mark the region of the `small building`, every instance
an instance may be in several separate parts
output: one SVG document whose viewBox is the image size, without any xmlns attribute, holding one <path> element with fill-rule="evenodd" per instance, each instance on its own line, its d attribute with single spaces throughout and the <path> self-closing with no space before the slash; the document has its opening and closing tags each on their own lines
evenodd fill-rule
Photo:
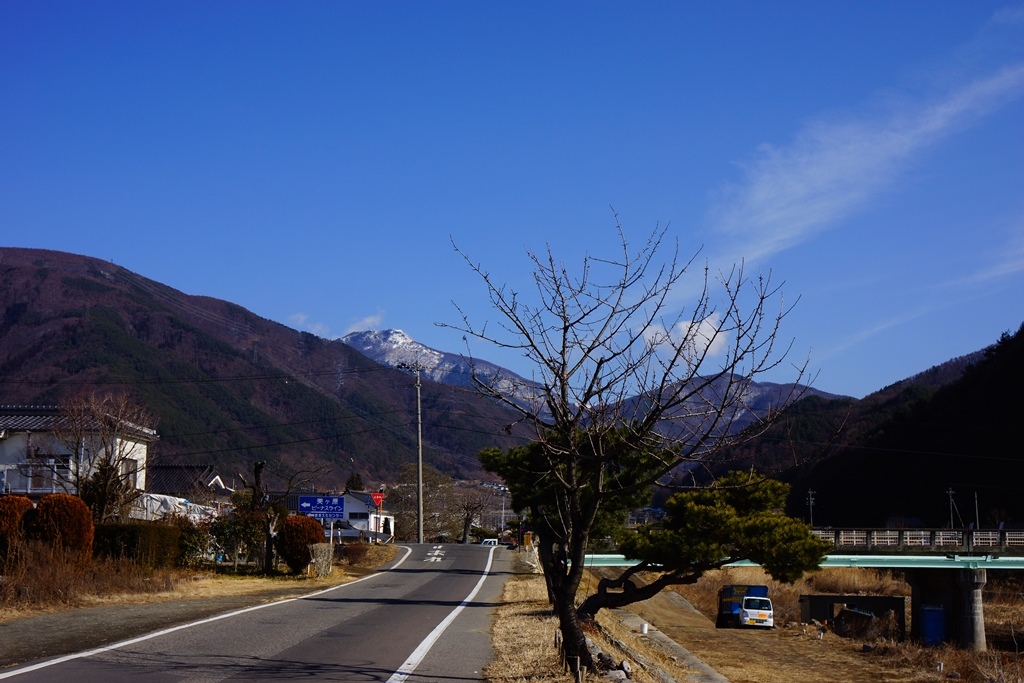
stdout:
<svg viewBox="0 0 1024 683">
<path fill-rule="evenodd" d="M 391 542 L 394 538 L 395 517 L 383 509 L 383 505 L 379 508 L 374 504 L 371 492 L 355 491 L 347 491 L 342 494 L 323 494 L 295 493 L 288 496 L 286 506 L 290 511 L 302 513 L 298 506 L 300 497 L 314 496 L 333 501 L 341 501 L 344 512 L 340 514 L 334 525 L 334 541 L 365 541 L 381 543 Z M 331 523 L 324 519 L 325 529 L 331 529 Z"/>
<path fill-rule="evenodd" d="M 78 493 L 77 484 L 95 471 L 96 463 L 106 457 L 108 462 L 117 468 L 118 476 L 130 486 L 145 491 L 149 445 L 160 439 L 152 428 L 123 422 L 112 426 L 96 420 L 78 425 L 81 434 L 76 448 L 68 447 L 66 437 L 58 438 L 69 421 L 58 406 L 0 406 L 0 492 L 23 495 L 35 499 L 50 493 Z"/>
</svg>

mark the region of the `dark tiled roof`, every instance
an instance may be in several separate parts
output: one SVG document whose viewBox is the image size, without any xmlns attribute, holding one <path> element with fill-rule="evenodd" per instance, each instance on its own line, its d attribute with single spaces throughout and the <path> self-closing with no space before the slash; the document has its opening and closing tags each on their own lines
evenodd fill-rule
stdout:
<svg viewBox="0 0 1024 683">
<path fill-rule="evenodd" d="M 52 431 L 54 427 L 60 420 L 60 412 L 58 407 L 54 406 L 0 406 L 0 429 L 5 429 L 13 431 Z"/>
<path fill-rule="evenodd" d="M 0 430 L 45 432 L 52 431 L 62 422 L 61 409 L 57 406 L 32 406 L 0 405 Z M 154 430 L 125 422 L 126 427 L 125 432 L 141 437 L 145 440 L 155 440 L 159 438 Z M 95 423 L 94 430 L 99 431 L 101 426 Z"/>
<path fill-rule="evenodd" d="M 182 465 L 167 464 L 163 465 L 151 465 L 147 468 L 146 479 L 146 492 L 167 495 L 193 494 L 200 489 L 210 490 L 210 486 L 219 475 L 211 465 Z M 225 489 L 218 488 L 213 492 L 218 493 L 230 493 Z"/>
</svg>

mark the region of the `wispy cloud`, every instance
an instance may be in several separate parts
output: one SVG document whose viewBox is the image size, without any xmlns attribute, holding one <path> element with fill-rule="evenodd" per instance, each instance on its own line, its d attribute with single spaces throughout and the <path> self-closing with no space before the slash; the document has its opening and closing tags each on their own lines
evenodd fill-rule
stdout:
<svg viewBox="0 0 1024 683">
<path fill-rule="evenodd" d="M 788 146 L 761 145 L 753 159 L 741 164 L 745 178 L 736 186 L 727 188 L 711 214 L 711 227 L 728 241 L 727 252 L 740 248 L 748 259 L 757 260 L 792 247 L 848 217 L 892 184 L 914 157 L 952 133 L 967 126 L 1024 93 L 1024 64 L 1013 64 L 924 101 L 891 103 L 882 111 L 829 120 L 816 120 L 805 126 Z"/>
<path fill-rule="evenodd" d="M 1024 25 L 1024 5 L 1019 5 L 1015 6 L 1009 6 L 996 11 L 993 16 L 993 24 L 1000 25 Z"/>
<path fill-rule="evenodd" d="M 351 323 L 346 329 L 342 336 L 354 332 L 379 329 L 384 319 L 384 312 L 379 310 L 375 313 L 364 317 Z"/>
<path fill-rule="evenodd" d="M 310 332 L 318 336 L 328 339 L 337 339 L 352 332 L 378 329 L 384 320 L 384 311 L 378 310 L 377 312 L 354 321 L 348 326 L 342 334 L 332 334 L 328 325 L 311 320 L 307 314 L 299 312 L 290 315 L 287 319 L 296 329 Z"/>
<path fill-rule="evenodd" d="M 961 287 L 985 284 L 1015 276 L 1024 272 L 1024 229 L 1017 229 L 1008 243 L 1004 243 L 1000 248 L 992 254 L 992 259 L 986 264 L 967 275 L 948 282 L 946 286 Z"/>
<path fill-rule="evenodd" d="M 295 313 L 287 317 L 288 321 L 292 323 L 296 329 L 307 331 L 324 338 L 330 339 L 337 337 L 332 337 L 329 327 L 322 323 L 311 321 L 306 313 Z"/>
<path fill-rule="evenodd" d="M 851 335 L 839 341 L 837 345 L 815 356 L 815 361 L 820 362 L 837 355 L 847 350 L 858 345 L 868 339 L 889 330 L 903 325 L 913 320 L 926 315 L 935 310 L 937 306 L 927 306 L 882 320 L 862 329 Z"/>
</svg>

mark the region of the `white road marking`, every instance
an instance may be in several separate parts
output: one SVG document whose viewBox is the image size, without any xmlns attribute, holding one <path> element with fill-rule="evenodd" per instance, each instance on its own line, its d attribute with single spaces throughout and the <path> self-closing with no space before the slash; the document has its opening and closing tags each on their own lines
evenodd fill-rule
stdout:
<svg viewBox="0 0 1024 683">
<path fill-rule="evenodd" d="M 397 671 L 385 683 L 404 683 L 408 678 L 422 662 L 433 646 L 458 615 L 478 593 L 488 575 L 492 564 L 495 547 L 491 547 L 483 574 L 473 589 L 461 603 L 442 621 L 436 627 L 419 645 Z"/>
<path fill-rule="evenodd" d="M 42 669 L 76 659 L 89 657 L 101 654 L 181 630 L 281 604 L 313 597 L 386 574 L 388 572 L 382 572 L 378 574 L 372 574 L 359 579 L 302 596 L 259 605 L 219 615 L 194 622 L 173 627 L 99 648 L 56 658 L 0 674 L 0 680 Z M 407 547 L 403 547 L 406 551 L 404 556 L 394 565 L 389 569 L 395 569 L 405 561 L 411 553 L 412 549 Z"/>
</svg>

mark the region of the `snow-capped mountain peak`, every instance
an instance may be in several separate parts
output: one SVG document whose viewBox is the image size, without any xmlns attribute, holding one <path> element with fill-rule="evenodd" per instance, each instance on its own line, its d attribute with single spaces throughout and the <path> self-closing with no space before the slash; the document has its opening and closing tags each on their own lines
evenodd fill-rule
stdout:
<svg viewBox="0 0 1024 683">
<path fill-rule="evenodd" d="M 423 376 L 437 382 L 459 386 L 474 387 L 472 376 L 474 369 L 479 377 L 498 377 L 526 384 L 526 380 L 505 369 L 486 361 L 472 360 L 462 355 L 438 351 L 415 341 L 400 329 L 353 332 L 341 338 L 342 342 L 356 349 L 376 362 L 392 367 L 406 366 L 419 367 Z"/>
</svg>

